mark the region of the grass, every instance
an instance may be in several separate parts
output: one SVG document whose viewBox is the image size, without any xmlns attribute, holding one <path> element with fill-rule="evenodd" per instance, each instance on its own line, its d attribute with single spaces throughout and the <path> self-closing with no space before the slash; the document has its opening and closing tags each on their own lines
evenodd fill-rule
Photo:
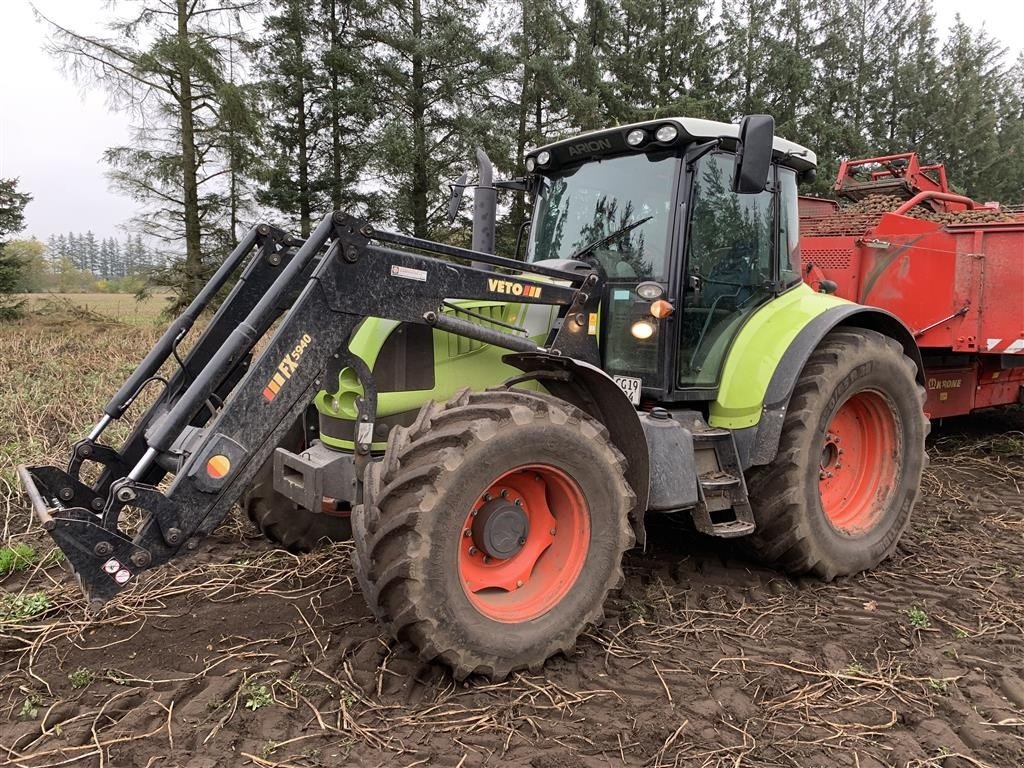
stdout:
<svg viewBox="0 0 1024 768">
<path fill-rule="evenodd" d="M 140 325 L 145 325 L 160 321 L 168 302 L 168 294 L 155 294 L 139 302 L 132 294 L 104 293 L 40 293 L 22 295 L 26 302 L 25 308 L 29 313 L 39 312 L 44 315 L 49 314 L 53 305 L 63 306 L 73 312 L 78 309 L 118 322 Z"/>
<path fill-rule="evenodd" d="M 5 361 L 0 379 L 0 486 L 0 511 L 5 519 L 0 540 L 8 544 L 12 535 L 23 533 L 31 527 L 31 519 L 22 504 L 15 469 L 19 463 L 65 463 L 70 444 L 86 433 L 98 418 L 104 404 L 130 374 L 163 330 L 163 323 L 157 321 L 163 302 L 151 300 L 135 317 L 131 324 L 116 321 L 119 312 L 123 315 L 135 300 L 128 295 L 98 294 L 93 305 L 112 314 L 96 317 L 71 311 L 58 314 L 27 316 L 24 320 L 0 324 L 0 360 Z M 127 435 L 132 415 L 137 415 L 134 408 L 125 423 L 114 423 L 104 436 L 109 443 L 119 444 Z M 62 296 L 71 302 L 80 301 L 83 295 Z"/>
<path fill-rule="evenodd" d="M 23 570 L 31 566 L 35 559 L 35 551 L 33 547 L 23 543 L 17 543 L 0 548 L 0 577 L 8 575 L 16 571 Z"/>
<path fill-rule="evenodd" d="M 11 544 L 0 547 L 0 578 L 7 576 L 12 573 L 25 570 L 33 565 L 37 564 L 44 569 L 65 561 L 65 555 L 59 548 L 54 547 L 43 556 L 39 556 L 34 547 L 22 542 L 16 542 Z"/>
</svg>

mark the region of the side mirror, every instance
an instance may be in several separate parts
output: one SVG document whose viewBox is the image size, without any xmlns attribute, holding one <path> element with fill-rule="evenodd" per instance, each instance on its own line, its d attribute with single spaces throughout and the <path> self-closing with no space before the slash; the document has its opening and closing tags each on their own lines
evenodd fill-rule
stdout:
<svg viewBox="0 0 1024 768">
<path fill-rule="evenodd" d="M 766 186 L 771 166 L 774 136 L 774 118 L 769 115 L 746 115 L 740 124 L 734 174 L 732 182 L 732 190 L 739 194 L 756 194 L 762 192 Z"/>
<path fill-rule="evenodd" d="M 460 177 L 449 184 L 450 193 L 447 211 L 447 220 L 449 225 L 453 224 L 458 216 L 458 212 L 464 192 L 468 185 L 467 182 L 468 175 L 464 172 Z"/>
</svg>

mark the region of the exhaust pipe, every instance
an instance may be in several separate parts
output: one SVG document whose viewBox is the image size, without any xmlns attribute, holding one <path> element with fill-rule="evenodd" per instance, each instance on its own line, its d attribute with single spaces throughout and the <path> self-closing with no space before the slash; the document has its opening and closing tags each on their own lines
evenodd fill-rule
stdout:
<svg viewBox="0 0 1024 768">
<path fill-rule="evenodd" d="M 497 191 L 493 183 L 493 164 L 482 147 L 476 147 L 476 154 L 478 169 L 478 178 L 474 193 L 472 240 L 472 250 L 491 254 L 495 253 L 495 236 L 497 197 Z M 479 262 L 473 262 L 473 267 L 488 269 L 493 268 Z"/>
</svg>

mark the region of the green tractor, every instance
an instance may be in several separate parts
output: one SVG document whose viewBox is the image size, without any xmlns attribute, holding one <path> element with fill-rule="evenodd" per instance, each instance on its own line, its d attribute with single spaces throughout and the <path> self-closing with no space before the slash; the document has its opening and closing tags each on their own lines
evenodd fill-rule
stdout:
<svg viewBox="0 0 1024 768">
<path fill-rule="evenodd" d="M 73 446 L 69 468 L 21 467 L 21 479 L 34 507 L 97 605 L 133 583 L 139 573 L 192 549 L 239 500 L 269 538 L 297 552 L 326 539 L 353 539 L 356 575 L 372 611 L 397 639 L 450 666 L 459 679 L 474 673 L 500 678 L 571 648 L 587 625 L 600 621 L 606 597 L 621 583 L 623 553 L 646 542 L 647 515 L 687 513 L 701 534 L 737 539 L 748 551 L 788 572 L 831 579 L 873 567 L 892 553 L 916 502 L 925 457 L 922 364 L 911 332 L 893 315 L 811 290 L 800 277 L 797 187 L 816 167 L 813 152 L 774 136 L 772 118 L 750 115 L 738 126 L 690 118 L 662 119 L 589 133 L 530 151 L 525 179 L 495 183 L 482 156 L 471 250 L 382 231 L 343 213 L 329 215 L 305 242 L 266 225 L 255 228 L 109 403 L 91 434 Z M 116 450 L 99 439 L 171 355 L 215 293 L 240 269 L 242 276 L 125 444 Z M 495 194 L 501 187 L 526 190 L 534 202 L 524 261 L 493 254 Z M 137 531 L 119 527 L 127 506 L 146 514 Z M 79 470 L 88 460 L 103 465 L 97 482 L 83 483 Z M 262 354 L 252 348 L 283 317 Z"/>
</svg>

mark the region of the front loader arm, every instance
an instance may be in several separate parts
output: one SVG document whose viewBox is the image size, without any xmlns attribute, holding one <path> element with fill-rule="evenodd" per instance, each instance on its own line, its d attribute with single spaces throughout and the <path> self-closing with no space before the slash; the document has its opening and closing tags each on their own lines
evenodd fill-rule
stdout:
<svg viewBox="0 0 1024 768">
<path fill-rule="evenodd" d="M 364 393 L 358 404 L 357 465 L 368 463 L 376 409 L 376 390 L 368 368 L 347 349 L 353 331 L 368 315 L 428 325 L 521 352 L 560 354 L 596 363 L 599 354 L 588 318 L 597 311 L 604 283 L 601 273 L 573 274 L 374 230 L 355 218 L 337 213 L 325 218 L 226 337 L 188 384 L 153 419 L 141 436 L 146 448 L 127 472 L 109 480 L 109 488 L 92 487 L 93 500 L 102 499 L 102 512 L 78 502 L 87 497 L 84 484 L 53 467 L 19 467 L 20 478 L 39 518 L 66 554 L 90 599 L 104 602 L 133 581 L 138 574 L 195 547 L 198 538 L 211 532 L 239 499 L 292 424 L 328 380 L 327 373 L 348 365 L 357 373 Z M 528 339 L 445 314 L 442 304 L 449 299 L 489 297 L 504 293 L 513 294 L 517 302 L 560 306 L 561 323 L 547 350 Z M 559 283 L 533 281 L 443 260 L 417 251 L 481 261 L 494 266 L 559 278 Z M 234 376 L 297 287 L 299 294 L 264 350 L 239 377 Z M 126 506 L 144 512 L 144 522 L 132 538 L 118 526 Z M 177 458 L 178 468 L 165 492 L 157 486 L 169 459 Z M 198 429 L 197 418 L 213 402 L 223 403 L 208 424 Z M 121 452 L 122 465 L 130 458 Z"/>
</svg>

